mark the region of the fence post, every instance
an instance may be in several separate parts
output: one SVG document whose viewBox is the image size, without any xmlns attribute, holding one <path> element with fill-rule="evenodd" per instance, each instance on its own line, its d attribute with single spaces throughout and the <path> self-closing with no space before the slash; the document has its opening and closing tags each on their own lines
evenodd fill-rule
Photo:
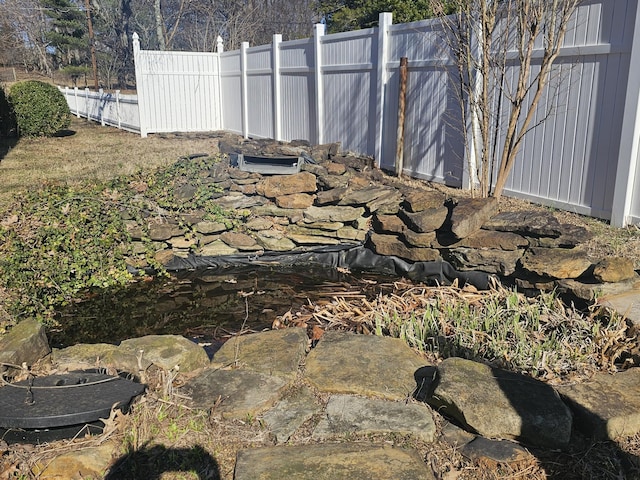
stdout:
<svg viewBox="0 0 640 480">
<path fill-rule="evenodd" d="M 247 67 L 247 50 L 249 47 L 249 42 L 242 42 L 240 51 L 241 69 L 241 97 L 242 119 L 242 133 L 244 138 L 248 138 L 249 134 L 248 119 L 248 90 Z"/>
<path fill-rule="evenodd" d="M 147 114 L 145 109 L 146 103 L 143 78 L 141 66 L 141 58 L 140 60 L 141 53 L 139 36 L 135 31 L 132 37 L 133 41 L 134 65 L 135 69 L 136 85 L 139 118 L 140 130 L 140 134 L 142 138 L 146 138 L 148 134 L 147 121 Z"/>
<path fill-rule="evenodd" d="M 316 101 L 316 143 L 321 145 L 324 141 L 324 100 L 323 89 L 322 60 L 322 37 L 325 33 L 325 24 L 314 24 L 314 53 Z"/>
<path fill-rule="evenodd" d="M 640 0 L 636 2 L 635 25 L 631 50 L 631 54 L 621 135 L 613 202 L 610 222 L 612 226 L 623 227 L 627 225 L 631 211 L 638 161 L 638 156 L 640 152 Z"/>
<path fill-rule="evenodd" d="M 99 90 L 99 114 L 100 118 L 101 126 L 105 126 L 104 117 L 104 113 L 105 105 L 103 104 L 104 98 L 104 91 L 101 87 Z"/>
<path fill-rule="evenodd" d="M 379 14 L 378 41 L 377 68 L 376 103 L 376 117 L 374 154 L 376 165 L 379 169 L 382 164 L 382 158 L 384 150 L 383 140 L 385 108 L 385 94 L 389 78 L 387 66 L 389 59 L 389 28 L 393 20 L 392 14 L 388 12 L 384 12 Z"/>
<path fill-rule="evenodd" d="M 121 118 L 120 99 L 120 95 L 121 91 L 119 89 L 115 91 L 116 106 L 117 120 L 118 129 L 122 128 L 121 127 Z"/>
<path fill-rule="evenodd" d="M 78 98 L 78 86 L 74 87 L 75 108 L 76 110 L 76 117 L 79 118 L 81 117 L 80 112 L 80 110 Z"/>
<path fill-rule="evenodd" d="M 86 87 L 85 90 L 85 105 L 86 117 L 89 122 L 90 119 L 90 99 L 89 97 L 90 91 L 88 87 Z"/>
<path fill-rule="evenodd" d="M 273 130 L 275 140 L 282 140 L 281 125 L 281 78 L 280 65 L 281 61 L 280 48 L 282 40 L 282 34 L 273 34 L 272 50 L 273 54 L 272 56 L 273 88 L 274 129 Z"/>
<path fill-rule="evenodd" d="M 216 83 L 215 81 L 217 107 L 216 110 L 218 117 L 218 129 L 223 130 L 224 128 L 224 117 L 223 113 L 222 92 L 222 76 L 221 55 L 224 51 L 224 46 L 222 37 L 219 35 L 217 38 L 216 47 L 217 57 L 217 68 Z"/>
</svg>

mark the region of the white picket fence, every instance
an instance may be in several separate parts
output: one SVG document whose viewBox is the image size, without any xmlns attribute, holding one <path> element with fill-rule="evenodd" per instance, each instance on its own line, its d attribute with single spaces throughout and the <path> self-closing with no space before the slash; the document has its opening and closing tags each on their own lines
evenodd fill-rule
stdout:
<svg viewBox="0 0 640 480">
<path fill-rule="evenodd" d="M 470 179 L 464 152 L 455 86 L 450 80 L 453 64 L 442 42 L 443 26 L 437 19 L 393 26 L 390 14 L 380 14 L 380 27 L 326 36 L 323 25 L 317 25 L 313 38 L 284 42 L 276 34 L 271 45 L 251 47 L 245 42 L 239 51 L 205 53 L 148 51 L 140 49 L 139 38 L 134 37 L 139 122 L 128 108 L 135 100 L 126 96 L 66 90 L 67 99 L 74 112 L 113 125 L 139 131 L 142 136 L 156 132 L 229 130 L 250 137 L 274 138 L 280 140 L 305 139 L 315 143 L 340 142 L 346 150 L 373 156 L 380 167 L 394 171 L 395 161 L 400 57 L 409 57 L 403 172 L 411 176 L 466 188 Z M 541 101 L 538 117 L 553 114 L 527 135 L 504 194 L 592 216 L 610 219 L 613 224 L 640 223 L 640 38 L 640 0 L 584 0 L 575 15 L 553 74 L 563 82 Z M 508 69 L 506 79 L 511 82 L 519 67 L 516 60 Z M 97 106 L 89 107 L 90 98 Z"/>
</svg>

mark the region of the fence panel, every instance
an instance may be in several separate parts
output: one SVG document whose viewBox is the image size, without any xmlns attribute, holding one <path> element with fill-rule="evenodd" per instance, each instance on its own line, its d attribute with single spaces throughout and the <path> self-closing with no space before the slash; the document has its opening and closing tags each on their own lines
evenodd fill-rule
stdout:
<svg viewBox="0 0 640 480">
<path fill-rule="evenodd" d="M 118 91 L 107 93 L 102 91 L 96 92 L 92 92 L 87 89 L 83 90 L 66 88 L 60 88 L 66 99 L 72 114 L 107 125 L 137 133 L 140 133 L 140 128 L 138 102 L 137 95 L 126 94 L 125 96 Z"/>
<path fill-rule="evenodd" d="M 344 149 L 373 156 L 375 150 L 376 78 L 375 73 L 378 47 L 376 29 L 367 29 L 358 31 L 322 36 L 320 41 L 321 57 L 322 88 L 324 93 L 324 105 L 322 123 L 324 125 L 323 142 L 342 142 Z"/>
<path fill-rule="evenodd" d="M 394 166 L 395 157 L 399 79 L 398 69 L 400 57 L 408 57 L 408 77 L 404 134 L 404 174 L 461 188 L 463 179 L 464 149 L 462 124 L 460 120 L 460 105 L 452 77 L 455 73 L 444 38 L 447 31 L 438 19 L 391 26 L 389 34 L 390 61 L 386 67 L 391 73 L 385 116 L 385 137 L 384 166 Z"/>
<path fill-rule="evenodd" d="M 619 0 L 608 2 L 592 0 L 582 4 L 574 16 L 559 58 L 554 65 L 550 79 L 550 86 L 541 99 L 531 126 L 536 126 L 527 133 L 504 191 L 507 195 L 519 197 L 589 215 L 608 219 L 612 211 L 624 108 L 635 17 L 635 0 Z M 508 66 L 506 77 L 510 88 L 514 88 L 520 65 L 515 61 Z M 532 62 L 532 76 L 539 70 L 539 62 Z M 504 130 L 507 119 L 502 116 L 501 123 Z"/>
<path fill-rule="evenodd" d="M 221 128 L 240 134 L 243 134 L 242 119 L 242 99 L 240 53 L 239 51 L 220 53 L 220 65 L 221 69 L 220 76 L 220 92 L 221 122 Z"/>
<path fill-rule="evenodd" d="M 299 139 L 314 140 L 317 129 L 317 118 L 314 82 L 313 59 L 313 39 L 300 40 L 283 42 L 279 45 L 280 50 L 281 100 L 281 138 L 288 141 Z"/>
<path fill-rule="evenodd" d="M 247 96 L 246 103 L 251 107 L 247 110 L 249 115 L 247 120 L 248 132 L 250 136 L 265 138 L 274 138 L 275 130 L 274 104 L 273 95 L 274 94 L 272 56 L 272 45 L 266 45 L 247 49 L 247 67 L 246 71 L 247 85 Z"/>
<path fill-rule="evenodd" d="M 203 52 L 199 53 L 191 52 L 141 51 L 138 46 L 135 53 L 136 78 L 141 105 L 141 120 L 145 133 L 183 131 L 212 131 L 221 129 L 218 101 L 218 54 Z"/>
</svg>

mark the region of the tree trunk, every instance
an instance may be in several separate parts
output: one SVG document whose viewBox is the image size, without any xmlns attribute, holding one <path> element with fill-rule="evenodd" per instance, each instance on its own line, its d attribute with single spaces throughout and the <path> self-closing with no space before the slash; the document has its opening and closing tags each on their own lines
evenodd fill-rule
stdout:
<svg viewBox="0 0 640 480">
<path fill-rule="evenodd" d="M 164 27 L 160 0 L 154 0 L 155 21 L 156 25 L 156 29 L 158 40 L 159 50 L 166 50 L 166 46 L 164 32 Z"/>
</svg>

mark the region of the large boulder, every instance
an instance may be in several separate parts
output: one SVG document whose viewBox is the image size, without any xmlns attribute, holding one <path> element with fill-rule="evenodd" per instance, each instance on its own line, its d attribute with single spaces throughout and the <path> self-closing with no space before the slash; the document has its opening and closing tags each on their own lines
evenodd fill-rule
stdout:
<svg viewBox="0 0 640 480">
<path fill-rule="evenodd" d="M 455 357 L 444 360 L 437 368 L 437 376 L 434 391 L 427 401 L 433 408 L 446 415 L 453 417 L 465 427 L 484 436 L 493 438 L 514 439 L 526 444 L 551 448 L 562 448 L 567 446 L 571 437 L 572 421 L 571 412 L 551 386 L 526 376 L 495 368 L 476 362 Z"/>
<path fill-rule="evenodd" d="M 633 368 L 617 374 L 599 373 L 587 382 L 558 387 L 559 392 L 568 403 L 574 412 L 576 419 L 576 424 L 590 436 L 600 439 L 616 440 L 622 437 L 637 435 L 640 431 L 640 377 L 640 368 Z"/>
</svg>

